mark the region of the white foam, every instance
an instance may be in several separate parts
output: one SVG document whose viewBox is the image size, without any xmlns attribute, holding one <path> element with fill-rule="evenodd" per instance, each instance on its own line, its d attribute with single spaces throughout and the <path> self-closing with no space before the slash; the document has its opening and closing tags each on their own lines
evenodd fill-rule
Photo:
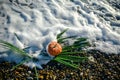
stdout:
<svg viewBox="0 0 120 80">
<path fill-rule="evenodd" d="M 27 63 L 24 64 L 29 65 L 32 67 L 36 66 L 41 67 L 40 65 L 42 64 L 46 64 L 50 60 L 51 60 L 48 55 L 49 60 L 48 59 L 46 63 L 42 63 L 47 60 L 44 60 L 45 56 L 40 57 L 42 52 L 41 51 L 46 48 L 47 44 L 51 41 L 55 40 L 56 42 L 56 35 L 66 28 L 70 28 L 69 29 L 64 35 L 65 36 L 71 36 L 76 35 L 79 37 L 87 37 L 92 43 L 96 44 L 95 50 L 96 49 L 104 51 L 102 52 L 113 53 L 120 53 L 120 33 L 116 30 L 111 29 L 113 28 L 108 21 L 103 20 L 102 18 L 98 16 L 98 12 L 99 13 L 103 14 L 108 12 L 113 15 L 120 15 L 120 13 L 118 12 L 109 5 L 108 4 L 101 1 L 102 2 L 98 1 L 91 2 L 93 1 L 88 1 L 88 3 L 84 3 L 79 0 L 74 0 L 74 2 L 72 2 L 68 0 L 46 0 L 40 1 L 42 0 L 37 0 L 26 2 L 27 1 L 21 2 L 23 1 L 18 0 L 18 3 L 14 1 L 15 2 L 10 3 L 6 2 L 2 2 L 0 8 L 0 19 L 5 19 L 0 22 L 0 39 L 7 41 L 22 49 L 27 47 L 31 47 L 27 50 L 28 53 L 33 55 L 33 56 L 37 55 L 39 60 L 38 62 L 34 63 L 32 61 L 27 64 Z M 9 54 L 8 57 L 9 57 L 9 61 L 12 61 L 18 62 L 20 61 L 16 61 L 16 58 L 23 59 L 20 57 L 15 55 L 14 57 Z M 95 2 L 96 6 L 101 6 L 106 9 L 106 12 L 104 12 L 97 10 L 95 6 L 91 5 Z M 19 38 L 19 41 L 18 39 L 15 35 L 16 33 Z M 88 4 L 93 6 L 89 7 Z M 4 28 L 8 28 L 5 31 Z M 0 57 L 2 57 L 2 54 L 0 54 Z M 10 60 L 11 58 L 15 58 L 14 59 Z M 116 28 L 120 29 L 119 27 Z"/>
</svg>

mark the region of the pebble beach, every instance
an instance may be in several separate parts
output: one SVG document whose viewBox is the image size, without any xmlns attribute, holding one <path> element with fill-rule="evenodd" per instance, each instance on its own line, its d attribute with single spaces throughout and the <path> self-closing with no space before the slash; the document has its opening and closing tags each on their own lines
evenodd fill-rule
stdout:
<svg viewBox="0 0 120 80">
<path fill-rule="evenodd" d="M 93 51 L 89 51 L 88 54 L 80 54 L 83 56 L 93 56 L 94 60 L 95 61 L 86 61 L 82 63 L 80 63 L 80 67 L 79 70 L 74 69 L 70 67 L 68 67 L 59 63 L 51 61 L 47 65 L 43 65 L 44 69 L 37 69 L 38 75 L 39 80 L 119 80 L 120 78 L 120 73 L 119 75 L 120 69 L 120 54 L 108 54 L 95 50 L 91 50 Z M 35 74 L 35 70 L 23 65 L 20 66 L 14 70 L 12 70 L 12 67 L 16 64 L 14 63 L 4 62 L 0 64 L 0 80 L 35 80 L 37 79 Z"/>
</svg>

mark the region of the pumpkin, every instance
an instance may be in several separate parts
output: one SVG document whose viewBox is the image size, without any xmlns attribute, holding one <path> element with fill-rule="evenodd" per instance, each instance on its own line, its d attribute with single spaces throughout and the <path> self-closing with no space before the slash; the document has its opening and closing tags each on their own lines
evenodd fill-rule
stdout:
<svg viewBox="0 0 120 80">
<path fill-rule="evenodd" d="M 59 55 L 62 51 L 62 46 L 58 43 L 55 41 L 53 41 L 49 43 L 47 49 L 47 50 L 50 55 L 55 56 Z"/>
</svg>

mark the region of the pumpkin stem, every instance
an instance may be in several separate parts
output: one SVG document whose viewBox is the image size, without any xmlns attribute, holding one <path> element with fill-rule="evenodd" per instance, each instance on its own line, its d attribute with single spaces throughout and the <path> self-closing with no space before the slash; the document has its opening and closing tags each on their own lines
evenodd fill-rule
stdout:
<svg viewBox="0 0 120 80">
<path fill-rule="evenodd" d="M 58 45 L 56 44 L 52 47 L 54 48 Z"/>
</svg>

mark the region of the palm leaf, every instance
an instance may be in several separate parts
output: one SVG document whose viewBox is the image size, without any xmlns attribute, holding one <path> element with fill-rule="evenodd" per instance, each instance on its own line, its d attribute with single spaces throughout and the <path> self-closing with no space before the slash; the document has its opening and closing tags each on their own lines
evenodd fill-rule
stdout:
<svg viewBox="0 0 120 80">
<path fill-rule="evenodd" d="M 79 49 L 80 50 L 84 47 L 89 46 L 91 44 L 88 42 L 82 42 L 84 43 L 76 44 L 75 44 L 68 46 L 63 47 L 63 52 L 66 52 L 67 51 Z"/>
<path fill-rule="evenodd" d="M 56 56 L 59 57 L 69 59 L 73 60 L 78 59 L 84 59 L 82 58 L 87 59 L 87 57 L 83 57 L 70 55 L 60 55 Z"/>
<path fill-rule="evenodd" d="M 74 59 L 72 56 L 67 57 L 69 56 L 58 56 L 60 57 L 56 57 L 65 61 L 72 62 L 78 62 L 78 63 L 88 59 L 87 57 L 83 57 L 75 58 L 76 57 L 78 56 L 74 56 Z"/>
<path fill-rule="evenodd" d="M 85 53 L 85 51 L 82 50 L 80 51 L 69 52 L 63 52 L 60 54 L 58 55 L 66 55 L 77 54 Z"/>
<path fill-rule="evenodd" d="M 20 39 L 16 33 L 14 33 L 14 34 L 19 41 Z"/>
<path fill-rule="evenodd" d="M 0 39 L 0 44 L 3 45 L 3 46 L 8 48 L 13 51 L 17 53 L 21 53 L 20 54 L 28 57 L 31 58 L 28 54 L 21 49 L 20 49 L 13 45 L 5 41 L 1 40 Z"/>
<path fill-rule="evenodd" d="M 35 66 L 34 70 L 35 68 L 35 72 L 37 80 L 39 80 L 38 74 L 39 75 Z"/>
<path fill-rule="evenodd" d="M 88 59 L 87 57 L 75 56 L 74 55 L 74 54 L 78 54 L 85 53 L 85 51 L 81 50 L 87 46 L 90 46 L 90 44 L 87 40 L 87 38 L 75 38 L 76 36 L 62 37 L 62 35 L 69 29 L 66 29 L 64 30 L 59 34 L 57 36 L 58 43 L 62 43 L 64 46 L 63 45 L 63 49 L 61 53 L 62 54 L 60 54 L 53 59 L 54 60 L 65 65 L 70 66 L 74 68 L 79 68 L 79 67 L 77 63 L 84 61 Z M 64 45 L 64 44 L 67 39 L 76 39 L 75 42 L 71 45 L 66 45 L 68 46 Z"/>
<path fill-rule="evenodd" d="M 61 37 L 68 29 L 68 28 L 62 31 L 62 32 L 57 35 L 57 39 L 61 38 Z"/>
<path fill-rule="evenodd" d="M 30 58 L 27 59 L 22 61 L 15 66 L 13 66 L 12 70 L 13 70 L 19 66 L 30 60 Z"/>
<path fill-rule="evenodd" d="M 77 38 L 76 40 L 79 42 L 86 41 L 88 39 L 86 38 Z"/>
<path fill-rule="evenodd" d="M 79 68 L 79 66 L 75 64 L 68 62 L 65 61 L 59 58 L 55 58 L 54 60 L 58 62 L 67 66 L 70 66 L 77 69 Z"/>
<path fill-rule="evenodd" d="M 77 36 L 68 36 L 70 37 L 60 38 L 58 39 L 58 43 L 64 43 L 64 40 L 72 38 L 75 38 Z"/>
</svg>

